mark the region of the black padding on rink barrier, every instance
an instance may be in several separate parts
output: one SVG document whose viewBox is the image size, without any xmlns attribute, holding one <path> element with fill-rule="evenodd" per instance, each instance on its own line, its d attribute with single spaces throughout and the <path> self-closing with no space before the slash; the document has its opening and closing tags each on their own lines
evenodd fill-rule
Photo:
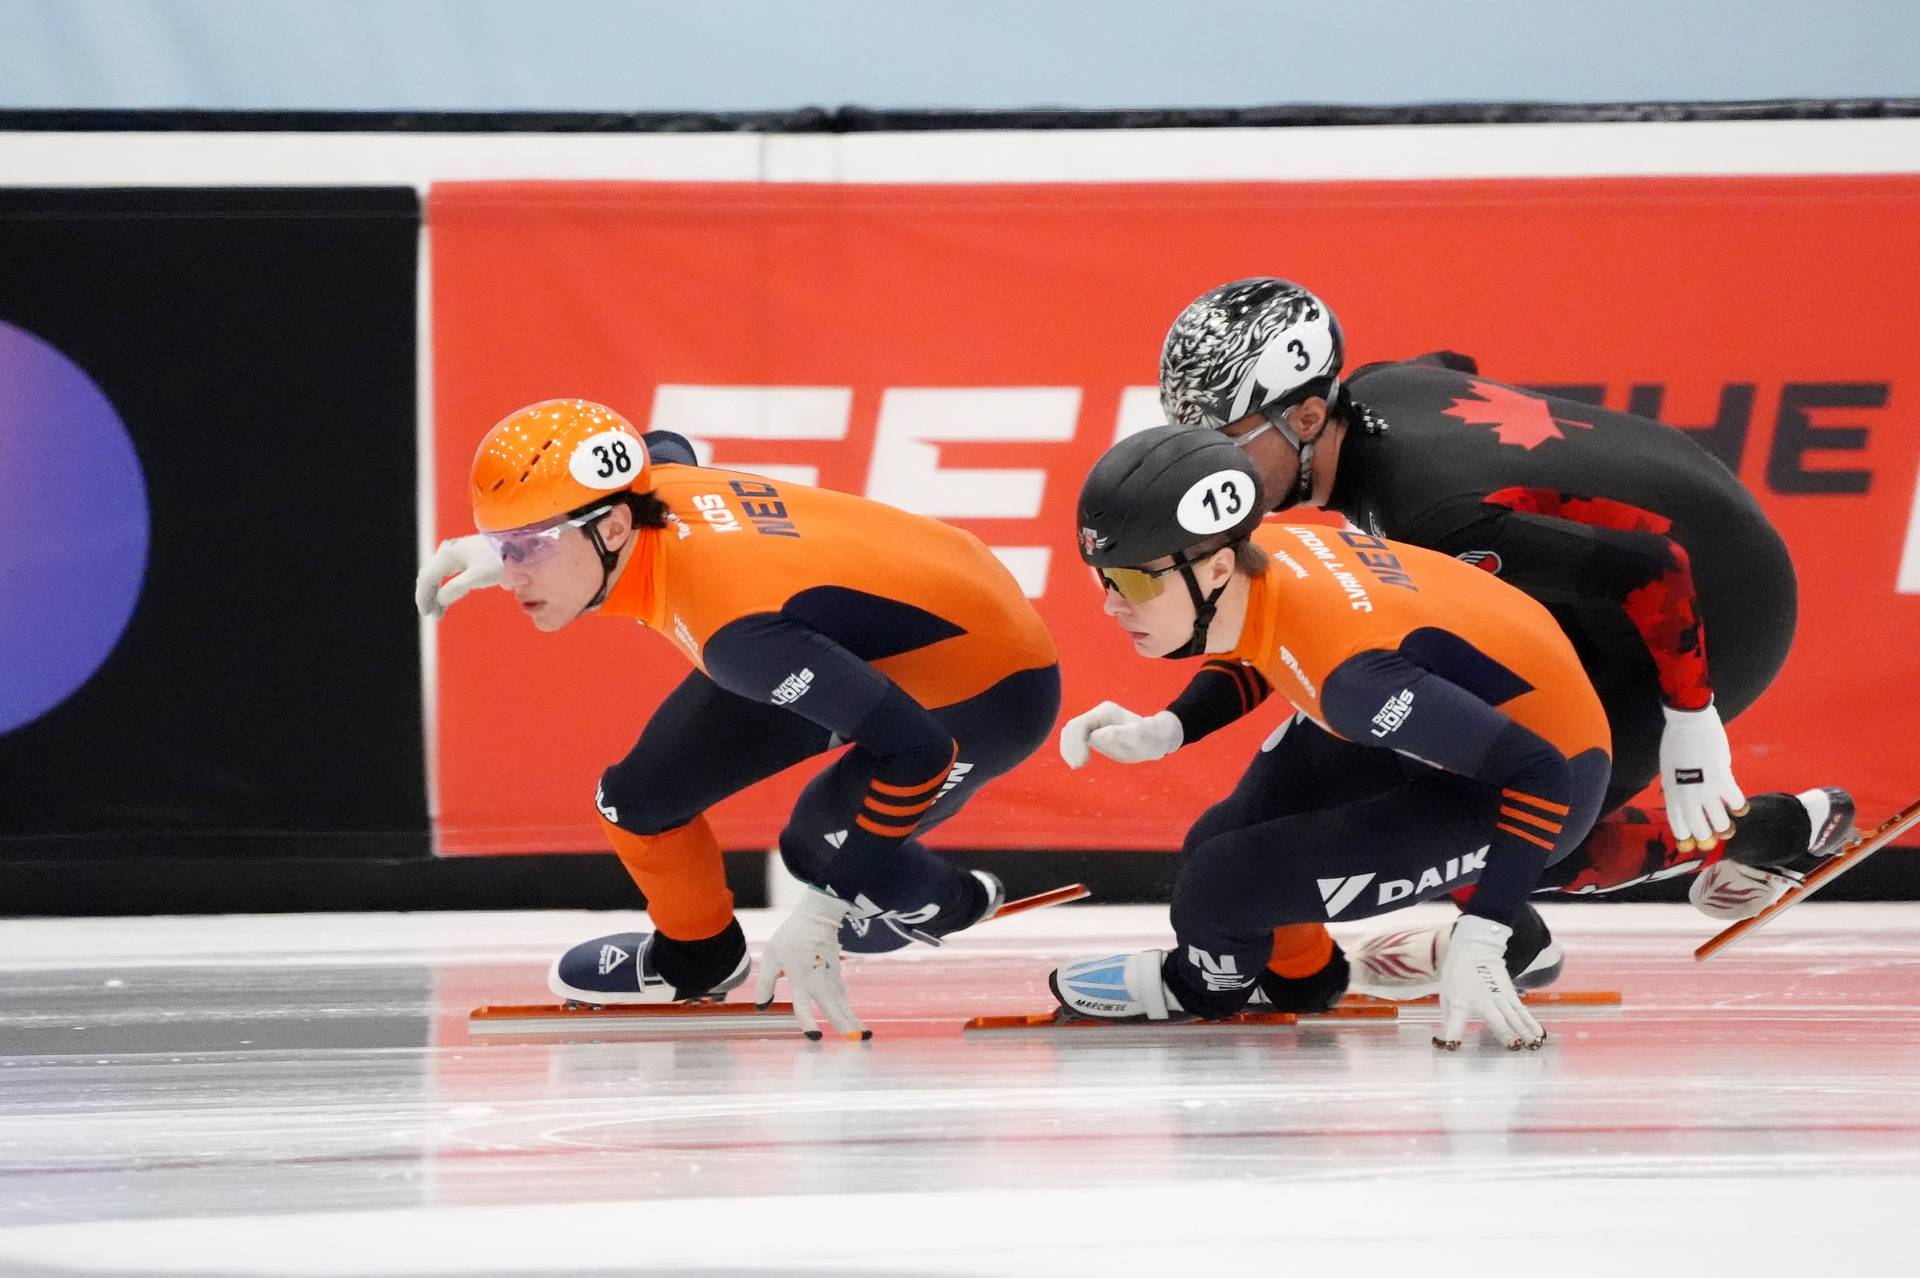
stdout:
<svg viewBox="0 0 1920 1278">
<path fill-rule="evenodd" d="M 0 862 L 0 916 L 80 916 L 488 909 L 640 909 L 645 902 L 617 859 L 609 854 L 390 859 L 329 857 L 251 858 L 184 857 L 101 859 L 73 862 Z M 744 907 L 765 902 L 759 854 L 746 854 L 729 864 L 729 880 Z"/>
<path fill-rule="evenodd" d="M 645 901 L 615 857 L 607 853 L 407 859 L 320 857 L 251 858 L 159 857 L 0 863 L 0 917 L 424 910 L 642 909 Z M 951 852 L 954 861 L 1000 874 L 1012 899 L 1077 881 L 1091 887 L 1093 904 L 1165 904 L 1169 899 L 1176 857 L 1158 852 L 1022 852 Z M 1913 851 L 1892 849 L 1873 857 L 1820 893 L 1819 901 L 1920 899 Z M 727 880 L 740 909 L 766 906 L 764 852 L 726 853 Z M 1604 909 L 1610 901 L 1685 901 L 1688 880 L 1680 879 L 1637 887 L 1610 897 L 1538 897 L 1536 902 L 1553 907 L 1561 903 Z"/>
<path fill-rule="evenodd" d="M 1560 103 L 1538 102 L 1440 103 L 1382 106 L 1286 104 L 1239 108 L 1172 107 L 1093 110 L 1043 109 L 1021 110 L 875 109 L 852 105 L 745 112 L 423 112 L 0 109 L 0 132 L 104 132 L 638 133 L 736 132 L 802 134 L 908 131 L 1298 127 L 1382 125 L 1897 118 L 1920 116 L 1920 98 L 1864 98 L 1683 102 Z"/>
<path fill-rule="evenodd" d="M 194 854 L 278 859 L 289 854 L 424 856 L 427 851 L 419 634 L 411 598 L 416 549 L 416 275 L 421 208 L 412 188 L 328 189 L 0 189 L 0 320 L 57 350 L 109 400 L 139 463 L 148 509 L 145 576 L 124 633 L 88 681 L 33 721 L 0 724 L 0 862 Z M 86 490 L 10 530 L 1 559 L 71 583 L 88 563 L 138 561 L 100 531 L 111 513 Z M 35 421 L 4 424 L 25 443 L 13 456 L 83 447 L 62 393 Z M 90 596 L 72 585 L 44 605 L 82 607 Z M 111 470 L 106 451 L 87 464 Z"/>
</svg>

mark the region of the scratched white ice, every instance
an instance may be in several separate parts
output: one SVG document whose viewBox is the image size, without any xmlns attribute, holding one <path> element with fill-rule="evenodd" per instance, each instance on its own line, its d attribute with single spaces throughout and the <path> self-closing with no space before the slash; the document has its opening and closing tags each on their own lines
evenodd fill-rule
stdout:
<svg viewBox="0 0 1920 1278">
<path fill-rule="evenodd" d="M 0 1273 L 405 1274 L 757 1273 L 1084 1274 L 1381 1273 L 1727 1274 L 1920 1273 L 1910 1238 L 1920 1180 L 1920 905 L 1812 904 L 1703 965 L 1690 952 L 1714 927 L 1684 906 L 1549 906 L 1570 957 L 1560 989 L 1620 989 L 1621 1010 L 1544 1012 L 1548 1049 L 1514 1056 L 1485 1043 L 1448 1056 L 1429 1047 L 1430 1011 L 1389 1024 L 1321 1024 L 1255 1033 L 1084 1031 L 962 1038 L 965 1017 L 1046 1009 L 1045 972 L 1063 958 L 1166 942 L 1164 909 L 1069 907 L 995 924 L 938 950 L 849 963 L 849 987 L 877 1037 L 867 1046 L 780 1039 L 659 1042 L 475 1041 L 465 1023 L 475 1005 L 547 1001 L 543 968 L 559 946 L 642 922 L 638 916 L 553 913 L 0 921 Z M 775 920 L 749 914 L 748 935 L 760 940 Z"/>
</svg>

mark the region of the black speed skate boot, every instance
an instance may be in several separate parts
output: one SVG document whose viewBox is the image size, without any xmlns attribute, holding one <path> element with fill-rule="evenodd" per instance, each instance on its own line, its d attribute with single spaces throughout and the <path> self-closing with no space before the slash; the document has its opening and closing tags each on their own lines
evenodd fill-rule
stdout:
<svg viewBox="0 0 1920 1278">
<path fill-rule="evenodd" d="M 1854 803 L 1847 790 L 1822 786 L 1796 795 L 1763 794 L 1752 797 L 1747 814 L 1738 819 L 1734 836 L 1726 840 L 1723 857 L 1698 872 L 1690 888 L 1689 899 L 1700 911 L 1716 919 L 1739 920 L 1759 913 L 1856 836 Z"/>
</svg>

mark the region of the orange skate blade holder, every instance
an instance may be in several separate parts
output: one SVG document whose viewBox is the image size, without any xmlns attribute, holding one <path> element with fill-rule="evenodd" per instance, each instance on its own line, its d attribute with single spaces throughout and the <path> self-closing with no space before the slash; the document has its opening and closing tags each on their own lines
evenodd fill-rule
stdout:
<svg viewBox="0 0 1920 1278">
<path fill-rule="evenodd" d="M 1750 918 L 1737 921 L 1699 946 L 1694 952 L 1696 961 L 1703 961 L 1722 951 L 1784 912 L 1811 896 L 1871 855 L 1885 847 L 1920 822 L 1920 800 L 1916 800 L 1871 831 L 1862 834 L 1810 872 L 1802 883 L 1790 889 L 1776 901 Z"/>
<path fill-rule="evenodd" d="M 1005 903 L 987 921 L 1002 919 L 1017 914 L 1088 898 L 1092 892 L 1083 884 L 1070 884 Z"/>
<path fill-rule="evenodd" d="M 1523 1004 L 1530 1007 L 1617 1007 L 1623 1004 L 1622 994 L 1617 991 L 1543 991 L 1521 992 L 1520 999 Z M 1439 1005 L 1438 994 L 1405 1000 L 1390 1000 L 1364 994 L 1351 994 L 1342 999 L 1341 1008 L 1350 1008 L 1383 1005 L 1393 1007 L 1431 1007 Z"/>
<path fill-rule="evenodd" d="M 750 1003 L 714 1003 L 692 1004 L 571 1005 L 567 1004 L 487 1005 L 475 1009 L 468 1017 L 469 1034 L 490 1036 L 633 1037 L 697 1039 L 795 1035 L 800 1031 L 790 1002 L 773 1003 L 763 1010 Z"/>
<path fill-rule="evenodd" d="M 1111 1021 L 1069 1016 L 1063 1009 L 1023 1015 L 977 1016 L 964 1023 L 965 1032 L 998 1031 L 1131 1030 L 1155 1033 L 1170 1031 L 1193 1032 L 1247 1030 L 1268 1030 L 1294 1027 L 1304 1022 L 1337 1021 L 1393 1021 L 1398 1015 L 1396 1008 L 1388 1003 L 1371 1006 L 1339 1007 L 1325 1013 L 1243 1012 L 1228 1018 L 1215 1020 L 1147 1021 Z"/>
</svg>

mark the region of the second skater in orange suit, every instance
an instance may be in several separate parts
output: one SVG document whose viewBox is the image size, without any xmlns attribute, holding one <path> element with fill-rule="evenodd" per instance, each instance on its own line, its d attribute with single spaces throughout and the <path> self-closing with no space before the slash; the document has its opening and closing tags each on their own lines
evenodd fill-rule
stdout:
<svg viewBox="0 0 1920 1278">
<path fill-rule="evenodd" d="M 1442 969 L 1443 1044 L 1457 1045 L 1469 1015 L 1481 1017 L 1510 1046 L 1538 1046 L 1544 1037 L 1512 985 L 1545 941 L 1526 900 L 1546 867 L 1579 844 L 1595 820 L 1610 772 L 1607 718 L 1570 644 L 1543 607 L 1502 582 L 1457 560 L 1350 529 L 1259 523 L 1266 506 L 1255 467 L 1227 439 L 1163 426 L 1123 439 L 1090 472 L 1080 500 L 1080 549 L 1105 586 L 1106 609 L 1145 657 L 1208 657 L 1205 669 L 1234 688 L 1211 722 L 1184 722 L 1169 710 L 1146 719 L 1109 702 L 1067 723 L 1060 744 L 1069 765 L 1085 765 L 1090 749 L 1127 763 L 1154 759 L 1242 715 L 1277 690 L 1299 713 L 1256 757 L 1231 795 L 1205 812 L 1186 836 L 1172 907 L 1173 949 L 1076 961 L 1054 973 L 1054 991 L 1071 1011 L 1108 1018 L 1225 1017 L 1255 997 L 1286 1010 L 1319 1010 L 1345 992 L 1349 970 L 1324 923 L 1366 918 L 1477 883 Z"/>
</svg>

